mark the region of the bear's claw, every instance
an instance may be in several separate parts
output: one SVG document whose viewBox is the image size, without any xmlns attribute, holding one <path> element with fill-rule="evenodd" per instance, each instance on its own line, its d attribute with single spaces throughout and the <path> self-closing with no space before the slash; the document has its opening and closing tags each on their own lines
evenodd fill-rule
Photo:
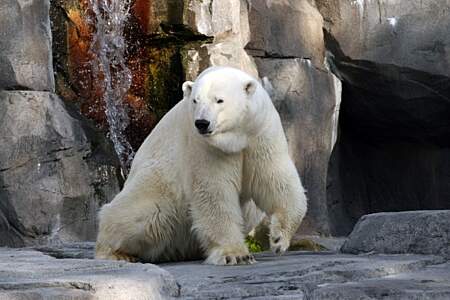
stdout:
<svg viewBox="0 0 450 300">
<path fill-rule="evenodd" d="M 206 264 L 223 265 L 229 266 L 232 265 L 239 265 L 252 264 L 257 263 L 253 255 L 248 253 L 248 249 L 241 249 L 241 251 L 237 251 L 237 249 L 223 249 L 217 248 L 212 251 L 208 257 L 205 262 Z"/>
<path fill-rule="evenodd" d="M 233 265 L 248 264 L 252 264 L 256 263 L 256 261 L 253 255 L 249 254 L 251 255 L 237 256 L 226 256 L 225 259 L 225 265 Z"/>
<path fill-rule="evenodd" d="M 241 256 L 240 258 L 238 255 L 237 260 L 237 264 L 242 264 L 240 263 L 248 264 L 252 264 L 256 262 L 256 261 L 253 255 L 250 254 L 250 255 Z"/>
</svg>

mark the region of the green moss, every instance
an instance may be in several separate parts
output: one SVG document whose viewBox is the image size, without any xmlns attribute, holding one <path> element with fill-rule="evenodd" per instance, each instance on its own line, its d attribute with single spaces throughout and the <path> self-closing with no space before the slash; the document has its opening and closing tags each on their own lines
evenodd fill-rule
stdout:
<svg viewBox="0 0 450 300">
<path fill-rule="evenodd" d="M 245 240 L 246 245 L 248 246 L 249 250 L 251 253 L 255 253 L 264 251 L 263 246 L 254 238 L 250 236 L 247 236 Z"/>
</svg>

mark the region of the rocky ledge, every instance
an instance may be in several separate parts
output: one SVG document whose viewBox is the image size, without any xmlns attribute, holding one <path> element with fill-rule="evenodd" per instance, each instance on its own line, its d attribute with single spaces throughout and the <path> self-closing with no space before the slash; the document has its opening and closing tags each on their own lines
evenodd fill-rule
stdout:
<svg viewBox="0 0 450 300">
<path fill-rule="evenodd" d="M 441 257 L 429 255 L 372 255 L 368 254 L 360 255 L 339 254 L 328 252 L 290 252 L 279 258 L 267 253 L 256 255 L 258 263 L 253 265 L 222 267 L 204 265 L 199 262 L 191 262 L 159 265 L 142 264 L 86 259 L 58 259 L 35 250 L 1 248 L 0 253 L 0 299 L 59 299 L 63 297 L 74 299 L 167 299 L 171 298 L 192 299 L 239 299 L 243 298 L 262 299 L 450 299 L 450 263 Z M 84 247 L 70 247 L 68 257 L 92 256 L 92 248 Z M 50 252 L 48 248 L 43 250 L 58 257 L 64 257 L 64 251 L 60 249 Z"/>
<path fill-rule="evenodd" d="M 372 214 L 362 217 L 340 250 L 346 253 L 336 252 L 343 239 L 303 237 L 296 244 L 308 244 L 304 240 L 320 245 L 317 249 L 329 248 L 335 251 L 310 252 L 306 251 L 291 251 L 280 257 L 267 253 L 256 254 L 257 263 L 252 265 L 232 266 L 216 266 L 204 265 L 200 261 L 156 265 L 98 260 L 93 259 L 94 244 L 85 242 L 46 247 L 14 249 L 0 247 L 0 299 L 162 299 L 178 298 L 185 299 L 327 299 L 450 299 L 449 223 L 450 211 L 420 211 L 415 212 L 385 213 Z"/>
</svg>

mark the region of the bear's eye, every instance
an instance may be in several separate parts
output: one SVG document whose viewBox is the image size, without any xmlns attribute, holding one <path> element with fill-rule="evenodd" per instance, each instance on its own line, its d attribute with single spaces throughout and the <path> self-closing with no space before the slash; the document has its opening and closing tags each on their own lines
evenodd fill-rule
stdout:
<svg viewBox="0 0 450 300">
<path fill-rule="evenodd" d="M 193 103 L 196 104 L 197 103 L 196 99 L 193 99 Z"/>
<path fill-rule="evenodd" d="M 219 104 L 223 103 L 225 101 L 222 99 L 218 99 L 216 102 Z"/>
</svg>

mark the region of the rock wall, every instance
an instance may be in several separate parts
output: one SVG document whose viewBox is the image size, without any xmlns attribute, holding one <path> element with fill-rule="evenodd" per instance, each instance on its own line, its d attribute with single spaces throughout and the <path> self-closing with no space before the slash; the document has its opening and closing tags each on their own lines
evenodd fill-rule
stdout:
<svg viewBox="0 0 450 300">
<path fill-rule="evenodd" d="M 3 1 L 0 5 L 0 69 L 2 74 L 0 81 L 0 143 L 2 147 L 0 151 L 0 246 L 24 246 L 38 243 L 42 244 L 51 242 L 95 240 L 96 234 L 96 215 L 99 207 L 112 199 L 119 189 L 118 174 L 118 163 L 110 144 L 101 133 L 97 132 L 87 119 L 83 118 L 76 109 L 64 104 L 54 92 L 49 11 L 49 1 Z"/>
</svg>

